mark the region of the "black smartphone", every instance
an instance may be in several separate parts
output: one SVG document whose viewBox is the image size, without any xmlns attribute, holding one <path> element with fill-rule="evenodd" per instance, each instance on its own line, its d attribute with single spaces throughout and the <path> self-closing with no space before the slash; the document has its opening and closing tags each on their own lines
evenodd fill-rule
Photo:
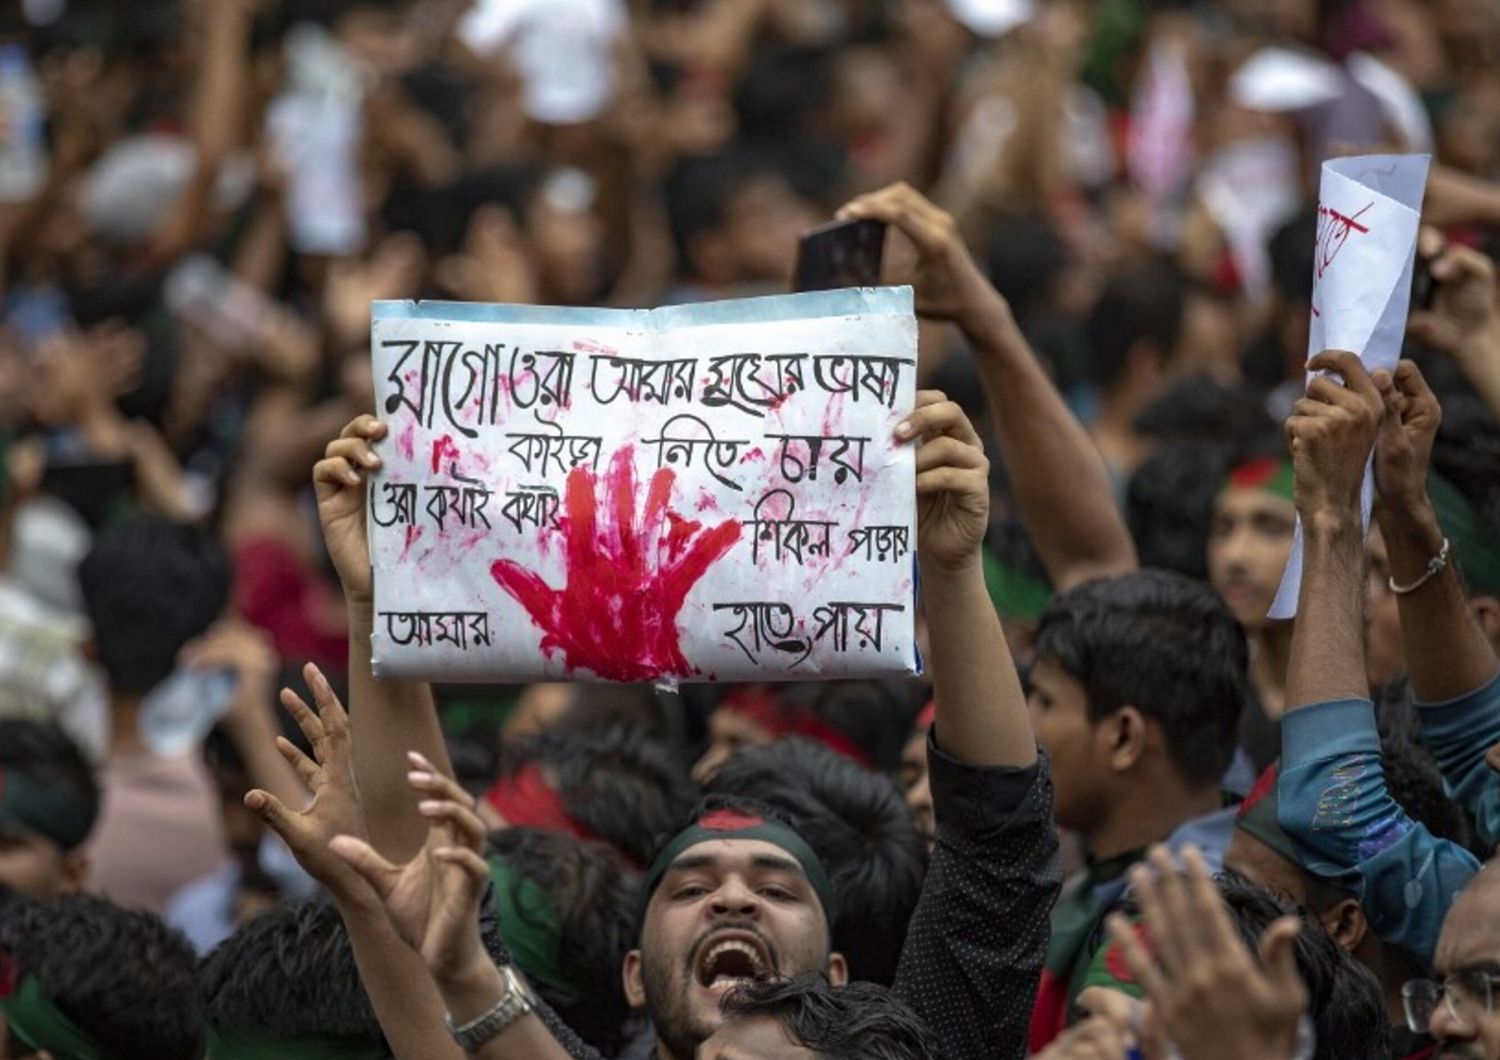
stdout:
<svg viewBox="0 0 1500 1060">
<path fill-rule="evenodd" d="M 1414 259 L 1410 304 L 1410 309 L 1426 311 L 1432 309 L 1437 291 L 1438 282 L 1431 272 L 1431 260 L 1418 251 Z"/>
<path fill-rule="evenodd" d="M 886 226 L 884 222 L 868 220 L 832 221 L 807 231 L 800 239 L 794 291 L 810 291 L 840 288 L 877 286 L 880 282 L 884 240 Z"/>
</svg>

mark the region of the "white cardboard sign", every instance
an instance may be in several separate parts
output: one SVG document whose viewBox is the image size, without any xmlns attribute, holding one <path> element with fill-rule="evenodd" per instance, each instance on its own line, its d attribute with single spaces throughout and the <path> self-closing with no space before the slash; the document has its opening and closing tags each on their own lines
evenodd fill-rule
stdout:
<svg viewBox="0 0 1500 1060">
<path fill-rule="evenodd" d="M 453 680 L 723 681 L 827 678 L 913 672 L 917 667 L 914 633 L 915 507 L 913 446 L 897 446 L 891 432 L 915 402 L 916 326 L 910 287 L 830 291 L 637 311 L 427 302 L 377 302 L 373 308 L 372 351 L 378 410 L 389 428 L 369 490 L 369 525 L 375 596 L 374 665 L 379 676 Z"/>
</svg>

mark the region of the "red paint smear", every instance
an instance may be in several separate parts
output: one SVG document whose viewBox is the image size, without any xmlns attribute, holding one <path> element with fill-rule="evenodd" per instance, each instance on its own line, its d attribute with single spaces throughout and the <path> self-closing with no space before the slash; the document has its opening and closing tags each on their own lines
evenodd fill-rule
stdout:
<svg viewBox="0 0 1500 1060">
<path fill-rule="evenodd" d="M 404 459 L 408 461 L 414 459 L 414 441 L 415 425 L 409 423 L 396 438 L 398 449 Z"/>
<path fill-rule="evenodd" d="M 405 543 L 402 554 L 402 560 L 406 559 L 412 547 L 420 538 L 423 532 L 423 528 L 416 525 L 407 525 L 405 533 Z"/>
<path fill-rule="evenodd" d="M 460 455 L 459 450 L 449 435 L 444 434 L 432 443 L 431 462 L 431 471 L 437 474 L 445 461 L 456 461 Z"/>
<path fill-rule="evenodd" d="M 590 339 L 573 340 L 572 346 L 575 352 L 585 352 L 602 354 L 610 356 L 618 356 L 617 349 Z"/>
<path fill-rule="evenodd" d="M 537 627 L 543 631 L 542 650 L 550 656 L 562 650 L 569 670 L 588 670 L 609 681 L 639 682 L 693 673 L 681 651 L 675 622 L 690 590 L 740 537 L 741 525 L 730 519 L 705 532 L 700 524 L 682 518 L 667 508 L 676 474 L 669 468 L 656 471 L 647 487 L 637 519 L 637 489 L 630 447 L 618 451 L 603 478 L 582 467 L 570 471 L 564 504 L 567 516 L 563 532 L 567 584 L 555 590 L 532 571 L 503 558 L 489 568 L 496 583 L 525 607 Z"/>
</svg>

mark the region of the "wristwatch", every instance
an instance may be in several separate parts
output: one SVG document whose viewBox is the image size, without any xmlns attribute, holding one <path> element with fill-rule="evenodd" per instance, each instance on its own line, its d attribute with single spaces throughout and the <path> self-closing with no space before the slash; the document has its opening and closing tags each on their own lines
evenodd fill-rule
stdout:
<svg viewBox="0 0 1500 1060">
<path fill-rule="evenodd" d="M 506 982 L 506 989 L 499 1001 L 485 1013 L 461 1026 L 454 1023 L 451 1014 L 445 1013 L 444 1024 L 459 1046 L 467 1052 L 474 1052 L 502 1033 L 518 1020 L 535 1009 L 536 1002 L 534 995 L 522 977 L 508 964 L 498 967 Z"/>
</svg>

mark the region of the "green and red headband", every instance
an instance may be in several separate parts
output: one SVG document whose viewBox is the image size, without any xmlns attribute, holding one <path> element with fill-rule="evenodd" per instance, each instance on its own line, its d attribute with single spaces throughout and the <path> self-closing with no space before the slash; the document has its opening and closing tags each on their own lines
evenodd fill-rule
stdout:
<svg viewBox="0 0 1500 1060">
<path fill-rule="evenodd" d="M 511 775 L 497 779 L 485 796 L 486 801 L 513 827 L 526 827 L 566 834 L 583 841 L 602 841 L 598 835 L 577 819 L 568 811 L 559 792 L 547 781 L 539 762 L 532 761 L 524 764 Z"/>
<path fill-rule="evenodd" d="M 1259 777 L 1238 808 L 1235 827 L 1256 839 L 1292 864 L 1301 867 L 1302 862 L 1290 838 L 1280 825 L 1278 819 L 1278 797 L 1277 790 L 1278 764 L 1273 762 Z"/>
<path fill-rule="evenodd" d="M 501 854 L 491 853 L 485 858 L 499 906 L 501 934 L 515 964 L 532 984 L 576 1000 L 581 999 L 579 988 L 564 974 L 561 957 L 563 930 L 561 914 L 556 904 L 536 882 L 523 874 L 517 866 Z"/>
<path fill-rule="evenodd" d="M 45 1050 L 60 1060 L 106 1060 L 107 1055 L 103 1047 L 77 1025 L 43 992 L 37 979 L 18 968 L 8 952 L 0 951 L 0 1012 L 10 1035 L 35 1051 Z"/>
<path fill-rule="evenodd" d="M 643 904 L 647 904 L 674 862 L 689 849 L 702 843 L 721 840 L 757 840 L 776 846 L 796 860 L 819 900 L 830 929 L 837 915 L 835 895 L 829 877 L 821 860 L 808 843 L 790 825 L 728 808 L 708 812 L 675 836 L 660 852 L 650 866 L 644 881 Z"/>
<path fill-rule="evenodd" d="M 721 701 L 720 708 L 743 717 L 761 727 L 777 739 L 798 736 L 815 741 L 868 768 L 872 765 L 869 754 L 847 735 L 817 716 L 812 710 L 787 707 L 780 704 L 775 693 L 764 686 L 751 685 L 734 689 Z"/>
<path fill-rule="evenodd" d="M 1294 498 L 1294 475 L 1292 462 L 1288 458 L 1276 456 L 1257 456 L 1246 460 L 1233 467 L 1226 478 L 1223 488 L 1227 490 L 1257 490 L 1267 492 L 1291 502 Z"/>
<path fill-rule="evenodd" d="M 0 768 L 0 829 L 43 836 L 64 850 L 73 850 L 85 841 L 93 827 L 95 814 L 94 808 L 64 785 L 48 785 L 36 779 L 20 768 Z"/>
</svg>

